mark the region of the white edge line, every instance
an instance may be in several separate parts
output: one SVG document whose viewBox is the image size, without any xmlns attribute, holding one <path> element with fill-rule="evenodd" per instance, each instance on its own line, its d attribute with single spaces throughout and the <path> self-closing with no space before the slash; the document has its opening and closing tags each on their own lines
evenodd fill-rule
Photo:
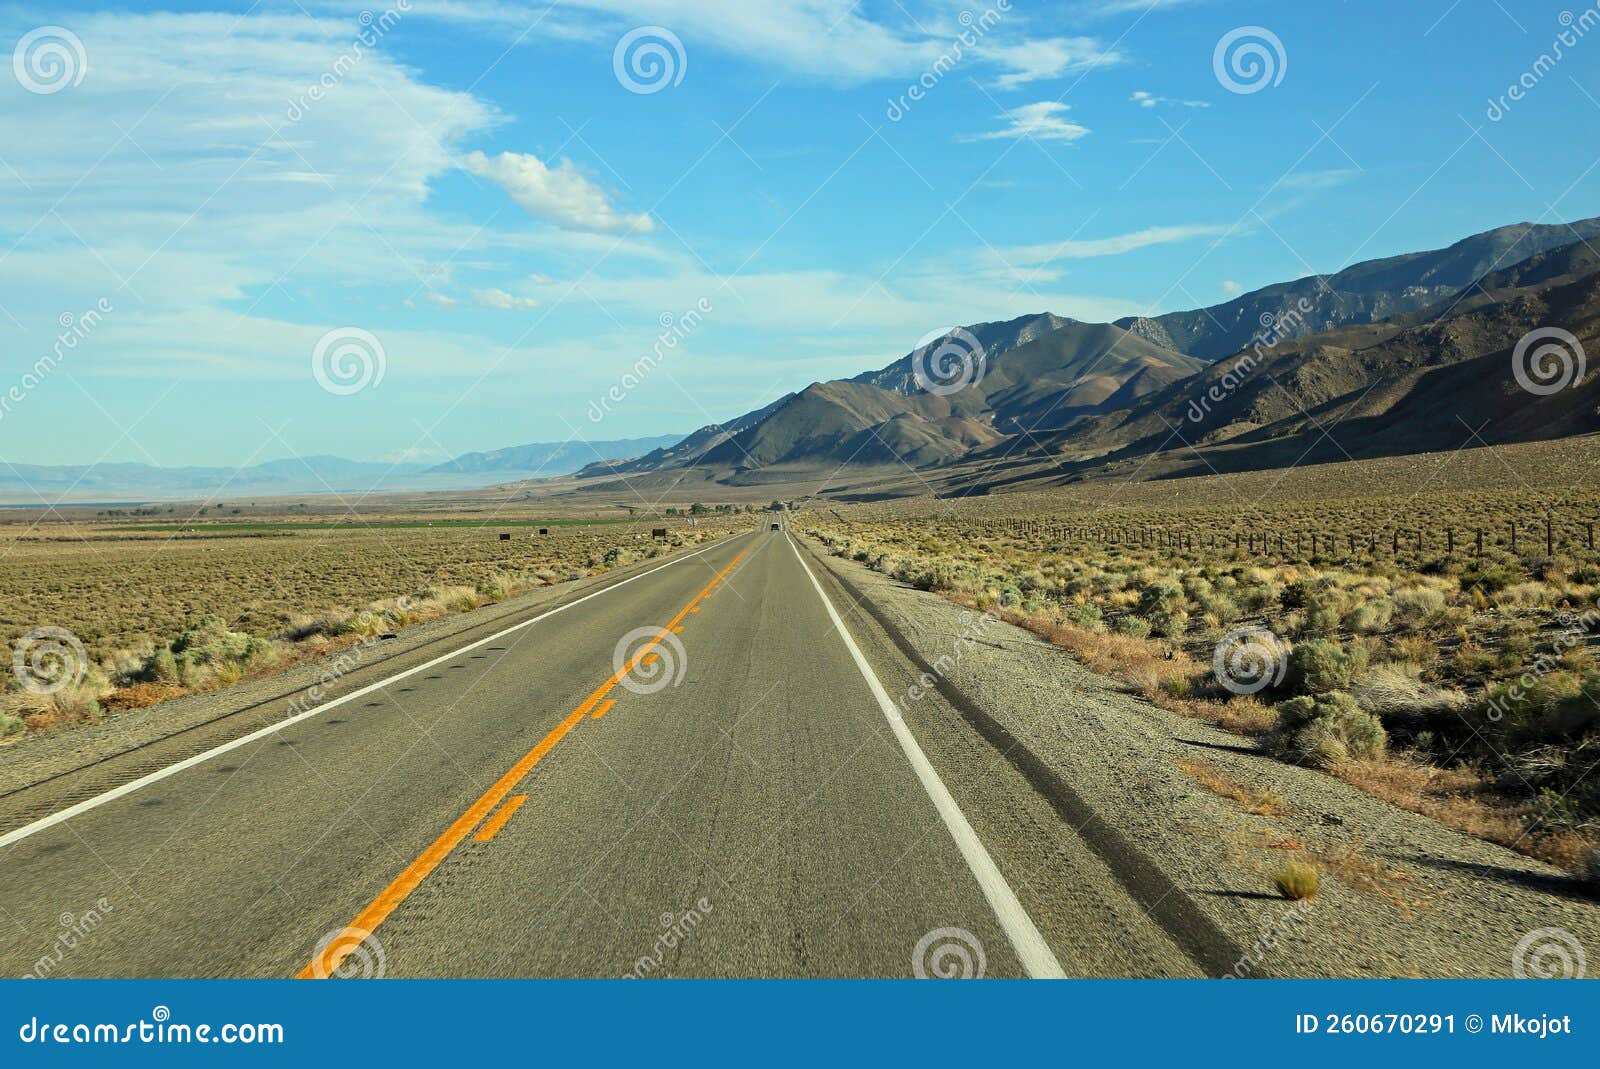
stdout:
<svg viewBox="0 0 1600 1069">
<path fill-rule="evenodd" d="M 286 719 L 277 722 L 124 784 L 0 836 L 1 849 L 152 784 L 353 700 L 382 689 L 394 683 L 456 658 L 465 653 L 532 625 L 568 609 L 674 565 L 699 556 L 739 536 L 731 535 L 697 551 L 674 559 L 561 605 L 440 656 Z"/>
<path fill-rule="evenodd" d="M 784 534 L 881 709 L 908 760 L 957 845 L 1030 978 L 1065 978 L 1065 973 L 1054 954 L 926 756 L 844 624 L 834 606 L 785 529 Z"/>
</svg>

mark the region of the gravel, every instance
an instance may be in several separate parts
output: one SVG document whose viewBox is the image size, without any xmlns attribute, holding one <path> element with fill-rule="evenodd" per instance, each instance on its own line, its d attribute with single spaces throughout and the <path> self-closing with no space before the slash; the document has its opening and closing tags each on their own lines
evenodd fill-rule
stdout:
<svg viewBox="0 0 1600 1069">
<path fill-rule="evenodd" d="M 1327 774 L 1286 764 L 1256 751 L 1252 741 L 1154 706 L 1114 679 L 1087 670 L 1066 652 L 1019 628 L 996 621 L 947 672 L 945 681 L 1062 781 L 1139 856 L 1169 878 L 1190 909 L 1246 950 L 1232 971 L 1239 975 L 1326 977 L 1511 977 L 1520 956 L 1532 974 L 1539 948 L 1559 951 L 1543 959 L 1548 968 L 1571 943 L 1600 953 L 1600 905 L 1560 870 L 1381 801 Z M 823 555 L 827 568 L 870 602 L 930 664 L 950 652 L 952 636 L 970 632 L 971 610 L 843 559 Z M 1252 789 L 1272 791 L 1288 805 L 1283 817 L 1257 816 L 1204 788 L 1176 766 L 1181 759 L 1203 759 Z M 1289 859 L 1306 856 L 1294 844 L 1318 855 L 1324 876 L 1316 899 L 1302 906 L 1282 898 L 1271 875 Z"/>
</svg>

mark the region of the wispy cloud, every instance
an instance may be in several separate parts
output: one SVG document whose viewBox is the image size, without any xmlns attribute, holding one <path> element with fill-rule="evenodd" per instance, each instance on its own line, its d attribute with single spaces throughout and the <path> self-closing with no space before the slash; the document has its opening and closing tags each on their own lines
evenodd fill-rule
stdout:
<svg viewBox="0 0 1600 1069">
<path fill-rule="evenodd" d="M 655 224 L 647 213 L 628 214 L 614 208 L 604 190 L 585 177 L 570 160 L 563 160 L 552 168 L 533 155 L 509 152 L 490 157 L 481 152 L 472 152 L 461 159 L 461 166 L 465 171 L 493 182 L 504 190 L 531 215 L 548 220 L 565 229 L 606 233 L 653 231 Z"/>
<path fill-rule="evenodd" d="M 475 291 L 473 295 L 474 303 L 479 307 L 497 310 L 514 311 L 533 309 L 541 306 L 542 302 L 533 298 L 516 296 L 501 289 L 492 287 Z"/>
<path fill-rule="evenodd" d="M 1070 74 L 1101 67 L 1108 67 L 1125 62 L 1126 56 L 1091 37 L 1050 37 L 1009 44 L 986 45 L 981 54 L 1006 70 L 992 82 L 996 88 L 1007 90 L 1020 88 L 1033 82 L 1058 78 Z"/>
<path fill-rule="evenodd" d="M 1143 14 L 1192 5 L 1204 2 L 1206 0 L 1093 0 L 1078 6 L 1078 12 L 1085 16 L 1102 18 L 1130 14 Z"/>
<path fill-rule="evenodd" d="M 558 5 L 510 0 L 483 3 L 464 0 L 411 0 L 414 16 L 495 29 L 515 44 L 533 45 L 550 38 L 610 45 L 623 30 L 643 24 L 668 25 L 683 42 L 689 57 L 689 77 L 693 79 L 702 48 L 743 58 L 793 78 L 841 85 L 916 76 L 950 51 L 952 41 L 972 27 L 954 17 L 953 4 L 904 0 L 871 12 L 866 5 L 827 0 L 568 0 Z M 1089 36 L 1055 36 L 1000 45 L 998 31 L 970 53 L 974 62 L 988 66 L 991 84 L 1006 90 L 1090 68 L 1124 62 L 1126 57 Z M 998 21 L 1008 35 L 1022 18 L 1007 13 Z M 969 5 L 974 15 L 988 5 Z M 527 33 L 531 24 L 539 26 L 536 34 Z"/>
<path fill-rule="evenodd" d="M 1163 106 L 1176 106 L 1192 108 L 1207 108 L 1211 106 L 1209 101 L 1171 98 L 1157 95 L 1144 90 L 1136 90 L 1131 95 L 1130 99 L 1141 107 L 1151 109 Z"/>
<path fill-rule="evenodd" d="M 1058 101 L 1043 101 L 1024 105 L 1002 112 L 1000 117 L 1006 120 L 1006 126 L 996 130 L 962 136 L 959 140 L 976 141 L 1028 137 L 1036 140 L 1075 141 L 1090 133 L 1089 128 L 1065 118 L 1070 106 Z"/>
<path fill-rule="evenodd" d="M 1204 237 L 1214 237 L 1226 232 L 1228 228 L 1220 225 L 1178 225 L 1174 226 L 1154 226 L 1120 234 L 1088 239 L 1069 239 L 1053 243 L 1049 242 L 1009 247 L 999 253 L 1008 262 L 1021 266 L 1035 266 L 1063 260 L 1084 259 L 1118 255 L 1153 246 L 1176 243 Z"/>
</svg>

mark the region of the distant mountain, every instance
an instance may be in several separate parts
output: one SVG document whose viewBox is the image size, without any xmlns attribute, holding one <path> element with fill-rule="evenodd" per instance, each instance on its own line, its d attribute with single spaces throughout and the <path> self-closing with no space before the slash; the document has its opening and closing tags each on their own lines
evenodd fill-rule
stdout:
<svg viewBox="0 0 1600 1069">
<path fill-rule="evenodd" d="M 422 473 L 423 465 L 352 461 L 330 455 L 271 461 L 243 468 L 205 467 L 162 467 L 138 463 L 104 463 L 92 465 L 41 465 L 0 462 L 0 501 L 34 503 L 60 500 L 120 502 L 170 498 L 236 499 L 248 495 L 330 492 L 354 493 L 401 483 Z"/>
<path fill-rule="evenodd" d="M 1088 324 L 1042 312 L 1008 321 L 976 324 L 949 332 L 880 369 L 845 380 L 817 383 L 731 422 L 703 427 L 673 447 L 622 465 L 595 464 L 578 473 L 582 478 L 696 467 L 745 481 L 770 479 L 770 468 L 825 469 L 845 465 L 937 466 L 993 444 L 1027 427 L 1064 425 L 1081 416 L 1128 403 L 1204 367 L 1200 360 L 1159 347 L 1110 324 Z M 974 339 L 982 349 L 983 372 L 969 387 L 945 394 L 924 389 L 916 380 L 918 366 L 935 381 L 944 381 L 935 348 L 948 338 L 958 354 L 970 352 Z"/>
<path fill-rule="evenodd" d="M 1073 320 L 1046 312 L 1002 322 L 984 323 L 962 328 L 977 340 L 989 360 L 1073 324 Z M 910 397 L 924 391 L 915 378 L 914 362 L 952 335 L 952 330 L 921 346 L 882 369 L 863 373 L 848 381 L 869 385 Z"/>
<path fill-rule="evenodd" d="M 581 480 L 653 473 L 663 485 L 754 485 L 820 477 L 819 491 L 867 495 L 986 492 L 1011 486 L 1113 476 L 1147 478 L 1456 448 L 1467 435 L 1463 419 L 1488 442 L 1519 441 L 1600 431 L 1600 374 L 1547 396 L 1522 388 L 1511 375 L 1514 346 L 1532 329 L 1558 324 L 1599 354 L 1600 258 L 1587 239 L 1600 237 L 1600 218 L 1560 226 L 1511 225 L 1470 237 L 1445 249 L 1365 262 L 1337 272 L 1264 288 L 1215 308 L 1092 325 L 1045 313 L 954 330 L 875 371 L 807 387 L 727 423 L 702 428 L 673 446 L 627 462 L 591 465 L 578 473 Z M 984 349 L 986 372 L 968 387 L 947 393 L 925 389 L 916 376 L 939 345 L 970 347 L 972 338 Z"/>
<path fill-rule="evenodd" d="M 1279 333 L 1293 339 L 1320 333 L 1345 325 L 1368 323 L 1424 308 L 1446 300 L 1481 277 L 1557 247 L 1600 235 L 1600 217 L 1565 224 L 1513 224 L 1468 237 L 1446 248 L 1362 262 L 1330 275 L 1313 275 L 1290 282 L 1271 285 L 1209 308 L 1119 320 L 1116 324 L 1159 345 L 1209 361 L 1240 351 L 1268 324 L 1282 324 Z"/>
<path fill-rule="evenodd" d="M 526 474 L 536 472 L 547 475 L 569 474 L 593 462 L 632 458 L 669 447 L 683 440 L 684 435 L 667 435 L 647 438 L 582 442 L 533 443 L 484 452 L 467 453 L 426 470 L 433 474 L 504 473 Z"/>
<path fill-rule="evenodd" d="M 1530 390 L 1518 380 L 1516 346 L 1531 331 L 1556 326 L 1572 335 L 1587 353 L 1600 353 L 1600 251 L 1580 241 L 1479 278 L 1435 307 L 1378 323 L 1344 327 L 1218 361 L 1203 372 L 1145 397 L 1127 409 L 1090 418 L 1058 433 L 1036 436 L 1035 454 L 1052 457 L 1058 471 L 1082 477 L 1136 464 L 1149 475 L 1182 475 L 1455 449 L 1470 441 L 1493 445 L 1600 432 L 1600 373 L 1545 391 Z M 1526 353 L 1520 362 L 1525 376 L 1541 387 L 1556 382 L 1564 371 L 1558 357 L 1550 359 L 1543 378 Z M 1564 346 L 1574 370 L 1581 361 L 1569 346 Z"/>
<path fill-rule="evenodd" d="M 628 440 L 532 444 L 486 453 L 469 453 L 441 465 L 350 460 L 328 455 L 275 460 L 240 468 L 191 466 L 163 467 L 139 463 L 104 463 L 92 465 L 38 465 L 0 462 L 0 503 L 123 502 L 182 499 L 237 500 L 250 496 L 329 493 L 352 494 L 475 488 L 502 481 L 569 474 L 597 457 L 633 457 L 679 440 L 680 435 Z"/>
</svg>

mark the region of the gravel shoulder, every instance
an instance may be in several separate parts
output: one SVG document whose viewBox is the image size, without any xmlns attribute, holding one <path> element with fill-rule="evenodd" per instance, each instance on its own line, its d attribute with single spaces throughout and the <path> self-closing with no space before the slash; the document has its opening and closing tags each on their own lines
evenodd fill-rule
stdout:
<svg viewBox="0 0 1600 1069">
<path fill-rule="evenodd" d="M 1061 782 L 1093 813 L 1084 833 L 1126 844 L 1132 855 L 1114 868 L 1136 881 L 1143 866 L 1153 866 L 1185 902 L 1164 920 L 1169 931 L 1186 923 L 1215 927 L 1243 951 L 1233 970 L 1206 969 L 1214 975 L 1317 977 L 1512 977 L 1520 940 L 1550 949 L 1569 938 L 1591 951 L 1600 949 L 1600 905 L 1552 867 L 1393 806 L 1321 772 L 1288 765 L 1256 751 L 1251 741 L 1162 709 L 1130 693 L 1124 683 L 1086 670 L 1068 653 L 1009 623 L 988 620 L 970 643 L 958 644 L 958 637 L 973 634 L 972 611 L 825 552 L 816 542 L 801 541 L 847 589 L 859 594 L 928 667 L 942 662 L 941 692 L 957 706 L 976 707 L 989 722 L 984 733 L 1011 739 L 1011 763 L 1038 765 L 1036 777 Z M 1201 786 L 1178 762 L 1204 760 L 1251 789 L 1271 791 L 1287 805 L 1281 816 L 1259 816 Z M 1288 859 L 1314 854 L 1324 875 L 1317 899 L 1302 906 L 1281 898 L 1271 876 Z"/>
</svg>

